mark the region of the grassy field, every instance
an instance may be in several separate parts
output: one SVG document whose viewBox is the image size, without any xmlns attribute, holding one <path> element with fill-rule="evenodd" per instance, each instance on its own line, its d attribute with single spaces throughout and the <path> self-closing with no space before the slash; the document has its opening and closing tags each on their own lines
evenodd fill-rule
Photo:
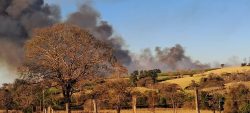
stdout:
<svg viewBox="0 0 250 113">
<path fill-rule="evenodd" d="M 232 87 L 236 86 L 240 84 L 244 84 L 246 86 L 250 88 L 250 81 L 245 81 L 247 82 L 233 82 L 225 84 L 226 87 Z"/>
<path fill-rule="evenodd" d="M 136 87 L 132 90 L 136 92 L 144 93 L 148 91 L 154 91 L 154 89 L 152 89 L 144 87 Z"/>
<path fill-rule="evenodd" d="M 173 113 L 173 110 L 171 109 L 157 109 L 156 108 L 155 113 Z M 196 113 L 196 111 L 194 110 L 183 109 L 179 109 L 178 108 L 177 113 Z M 136 113 L 151 113 L 153 112 L 148 109 L 141 109 L 136 111 L 138 112 Z M 121 113 L 133 113 L 132 110 L 122 110 Z M 201 113 L 212 113 L 212 111 L 202 110 Z M 111 112 L 114 113 L 116 112 Z M 217 113 L 219 113 L 218 111 Z"/>
<path fill-rule="evenodd" d="M 156 108 L 155 113 L 173 113 L 173 110 L 171 109 L 157 109 Z M 195 110 L 185 109 L 179 109 L 178 108 L 177 113 L 196 113 L 196 112 Z M 150 109 L 137 109 L 137 113 L 152 113 L 154 112 L 150 111 Z M 116 113 L 116 111 L 114 110 L 100 110 L 99 113 Z M 121 113 L 133 113 L 132 109 L 128 109 L 130 110 L 121 110 Z M 214 113 L 211 111 L 205 110 L 201 110 L 201 113 Z M 90 112 L 76 111 L 72 111 L 72 113 L 92 113 Z M 64 111 L 56 111 L 53 113 L 64 113 Z M 220 112 L 215 112 L 218 113 Z"/>
<path fill-rule="evenodd" d="M 227 73 L 240 73 L 250 71 L 250 66 L 247 66 L 243 67 L 227 67 L 220 69 L 210 71 L 203 73 L 207 75 L 212 73 L 220 75 L 220 74 Z"/>
<path fill-rule="evenodd" d="M 157 109 L 156 108 L 155 113 L 173 113 L 173 110 L 171 109 Z M 197 112 L 195 110 L 183 109 L 179 109 L 178 108 L 177 113 L 193 113 Z M 137 109 L 137 113 L 151 113 L 153 112 L 148 109 Z M 99 113 L 116 113 L 116 111 L 114 110 L 100 110 Z M 121 110 L 121 113 L 133 113 L 132 109 L 128 110 Z M 79 111 L 72 111 L 72 113 L 91 113 L 93 112 Z M 201 113 L 214 113 L 211 111 L 205 110 L 201 110 Z M 22 113 L 19 111 L 11 111 L 10 109 L 9 113 Z M 52 113 L 65 113 L 65 111 L 55 111 Z M 0 110 L 0 113 L 6 113 L 5 110 Z M 220 112 L 215 112 L 218 113 Z"/>
<path fill-rule="evenodd" d="M 192 77 L 187 77 L 175 79 L 169 80 L 167 80 L 160 83 L 174 83 L 180 85 L 183 89 L 189 85 L 190 85 L 191 81 L 193 80 L 197 82 L 199 82 L 199 80 L 203 77 L 201 76 L 196 76 Z"/>
<path fill-rule="evenodd" d="M 202 77 L 206 77 L 208 75 L 212 73 L 219 75 L 223 73 L 240 73 L 250 71 L 250 66 L 245 66 L 247 67 L 228 67 L 220 69 L 218 69 L 214 70 L 199 74 L 197 74 L 192 77 L 187 77 L 175 79 L 163 81 L 160 83 L 174 83 L 179 85 L 183 88 L 187 87 L 191 82 L 193 80 L 197 82 L 199 82 L 199 81 Z M 249 86 L 250 84 L 250 83 L 248 84 Z"/>
</svg>

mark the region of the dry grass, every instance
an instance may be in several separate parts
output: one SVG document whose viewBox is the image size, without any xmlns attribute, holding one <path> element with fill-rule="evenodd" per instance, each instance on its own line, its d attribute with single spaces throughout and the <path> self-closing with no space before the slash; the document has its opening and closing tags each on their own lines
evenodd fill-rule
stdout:
<svg viewBox="0 0 250 113">
<path fill-rule="evenodd" d="M 199 82 L 202 77 L 203 76 L 196 76 L 192 77 L 187 77 L 175 79 L 164 81 L 160 83 L 174 83 L 180 85 L 183 89 L 191 84 L 192 80 L 196 81 L 194 82 Z"/>
<path fill-rule="evenodd" d="M 155 113 L 173 113 L 173 110 L 171 109 L 157 109 L 156 108 Z M 196 111 L 195 110 L 185 109 L 179 109 L 178 108 L 177 113 L 195 113 Z M 149 110 L 151 109 L 139 109 L 138 108 L 137 113 L 151 113 L 153 112 Z M 116 111 L 114 110 L 105 110 L 100 112 L 107 113 L 116 113 Z M 121 113 L 133 113 L 133 111 L 131 110 L 122 110 Z M 212 113 L 212 111 L 205 110 L 201 110 L 201 113 Z M 218 113 L 220 112 L 215 112 Z"/>
<path fill-rule="evenodd" d="M 214 74 L 218 74 L 219 75 L 225 73 L 241 73 L 245 72 L 250 71 L 250 66 L 247 66 L 243 67 L 227 67 L 220 69 L 209 71 L 205 73 L 203 73 L 207 75 L 213 73 Z"/>
<path fill-rule="evenodd" d="M 233 82 L 225 84 L 226 87 L 230 87 L 239 86 L 237 85 L 242 84 L 250 88 L 250 81 L 245 81 L 247 82 Z"/>
<path fill-rule="evenodd" d="M 186 86 L 190 85 L 191 81 L 193 80 L 197 82 L 199 82 L 199 81 L 202 77 L 206 77 L 208 75 L 213 73 L 214 74 L 221 75 L 219 74 L 228 73 L 243 73 L 249 71 L 250 71 L 250 66 L 245 66 L 247 67 L 228 67 L 220 69 L 218 69 L 214 70 L 199 74 L 197 74 L 192 77 L 187 77 L 175 79 L 169 80 L 167 80 L 160 83 L 174 83 L 179 85 L 183 88 L 188 87 Z M 250 83 L 248 84 L 245 85 L 250 85 Z"/>
<path fill-rule="evenodd" d="M 10 110 L 7 112 L 12 113 L 23 113 L 20 111 L 14 110 Z M 6 110 L 0 110 L 0 113 L 6 113 Z"/>
<path fill-rule="evenodd" d="M 167 109 L 159 108 L 155 110 L 155 113 L 173 113 L 173 110 L 171 109 Z M 193 113 L 197 112 L 195 110 L 185 109 L 179 109 L 178 108 L 177 113 Z M 137 109 L 137 113 L 151 113 L 153 112 L 149 110 L 151 109 Z M 116 111 L 114 110 L 100 110 L 99 113 L 116 113 Z M 127 109 L 129 110 L 121 110 L 121 113 L 133 113 L 132 109 Z M 81 111 L 79 110 L 77 111 L 72 111 L 72 113 L 93 113 L 91 112 Z M 201 110 L 201 113 L 212 113 L 212 111 L 205 110 Z M 21 111 L 9 111 L 9 113 L 21 113 Z M 54 111 L 54 113 L 65 113 L 65 111 Z M 5 113 L 5 110 L 0 110 L 0 113 Z M 217 112 L 215 113 L 220 113 L 218 112 Z"/>
<path fill-rule="evenodd" d="M 136 92 L 144 93 L 148 91 L 154 91 L 154 89 L 152 89 L 144 87 L 136 87 L 132 90 Z"/>
</svg>

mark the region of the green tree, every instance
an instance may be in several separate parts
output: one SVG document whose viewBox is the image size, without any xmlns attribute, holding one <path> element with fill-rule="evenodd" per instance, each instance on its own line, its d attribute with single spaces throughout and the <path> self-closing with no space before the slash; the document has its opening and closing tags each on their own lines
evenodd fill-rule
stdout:
<svg viewBox="0 0 250 113">
<path fill-rule="evenodd" d="M 224 112 L 227 113 L 239 113 L 240 111 L 241 106 L 246 106 L 244 105 L 249 104 L 249 93 L 250 95 L 249 89 L 248 87 L 242 84 L 240 84 L 230 88 L 229 91 L 226 96 L 226 99 L 224 108 L 225 108 Z"/>
<path fill-rule="evenodd" d="M 137 86 L 138 76 L 138 71 L 133 71 L 135 72 L 131 73 L 130 78 L 130 82 L 132 86 Z"/>
<path fill-rule="evenodd" d="M 176 84 L 160 84 L 162 85 L 158 86 L 160 90 L 160 94 L 168 100 L 170 101 L 170 103 L 172 106 L 174 113 L 176 112 L 176 108 L 180 107 L 178 106 L 180 105 L 185 101 L 184 96 L 185 98 L 185 95 L 182 90 L 180 86 Z"/>
</svg>

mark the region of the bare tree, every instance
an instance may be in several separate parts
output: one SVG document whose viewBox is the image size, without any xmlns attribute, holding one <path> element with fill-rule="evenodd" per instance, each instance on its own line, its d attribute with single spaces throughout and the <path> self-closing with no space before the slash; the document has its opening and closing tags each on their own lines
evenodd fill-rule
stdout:
<svg viewBox="0 0 250 113">
<path fill-rule="evenodd" d="M 120 113 L 122 106 L 125 103 L 130 101 L 130 96 L 131 88 L 129 88 L 130 85 L 128 80 L 126 80 L 122 78 L 120 78 L 116 79 L 109 80 L 104 84 L 103 85 L 103 89 L 105 89 L 105 92 L 103 92 L 102 99 L 103 102 L 107 102 L 108 103 L 117 110 L 117 113 Z"/>
<path fill-rule="evenodd" d="M 181 102 L 181 100 L 184 100 L 183 92 L 182 94 L 181 91 L 182 90 L 180 86 L 176 84 L 162 84 L 158 86 L 160 90 L 160 94 L 161 94 L 168 99 L 169 99 L 172 105 L 172 106 L 174 113 L 178 112 L 176 110 L 178 109 L 175 109 L 179 107 L 178 106 Z"/>
<path fill-rule="evenodd" d="M 146 94 L 146 95 L 148 99 L 149 109 L 151 112 L 151 113 L 155 113 L 155 110 L 156 102 L 158 95 L 156 91 L 152 90 L 151 91 L 147 91 Z"/>
<path fill-rule="evenodd" d="M 71 97 L 77 90 L 77 85 L 81 80 L 86 79 L 91 79 L 95 76 L 100 75 L 105 75 L 111 72 L 113 66 L 116 62 L 116 59 L 114 58 L 112 49 L 105 43 L 95 38 L 85 30 L 74 26 L 66 25 L 62 24 L 58 24 L 51 27 L 39 29 L 35 31 L 31 39 L 26 43 L 25 48 L 25 66 L 27 71 L 32 74 L 27 75 L 37 81 L 42 80 L 48 80 L 53 81 L 53 83 L 60 87 L 63 93 L 65 100 L 66 111 L 71 112 L 70 107 L 71 101 Z"/>
</svg>

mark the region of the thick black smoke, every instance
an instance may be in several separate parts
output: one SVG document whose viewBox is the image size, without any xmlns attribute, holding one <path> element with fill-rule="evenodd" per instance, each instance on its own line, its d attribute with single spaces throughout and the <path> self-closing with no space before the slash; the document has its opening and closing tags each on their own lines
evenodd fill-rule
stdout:
<svg viewBox="0 0 250 113">
<path fill-rule="evenodd" d="M 211 67 L 207 64 L 203 64 L 198 61 L 194 61 L 189 57 L 185 55 L 185 51 L 183 47 L 180 45 L 178 44 L 174 46 L 175 47 L 161 49 L 160 47 L 156 47 L 155 50 L 155 55 L 153 55 L 149 48 L 142 51 L 142 53 L 138 55 L 134 55 L 133 63 L 130 65 L 130 69 L 153 69 L 157 68 L 162 70 L 165 71 L 183 70 L 198 69 L 205 69 Z"/>
<path fill-rule="evenodd" d="M 166 70 L 186 69 L 193 68 L 203 68 L 207 65 L 203 65 L 198 62 L 192 61 L 189 57 L 185 56 L 185 50 L 179 45 L 174 46 L 176 47 L 163 49 L 157 48 L 155 49 L 156 55 L 152 55 L 151 51 L 147 49 L 140 55 L 134 55 L 124 48 L 125 44 L 122 37 L 115 35 L 113 27 L 106 21 L 102 20 L 100 14 L 93 8 L 89 2 L 84 3 L 83 5 L 79 7 L 79 10 L 69 15 L 65 22 L 60 21 L 60 8 L 55 5 L 49 5 L 44 3 L 44 0 L 0 0 L 0 65 L 2 61 L 6 62 L 8 63 L 4 63 L 15 67 L 22 62 L 22 57 L 23 52 L 22 48 L 24 43 L 29 37 L 32 33 L 32 31 L 36 28 L 46 27 L 60 22 L 70 24 L 76 25 L 83 28 L 87 28 L 94 36 L 103 41 L 110 44 L 113 48 L 115 52 L 114 54 L 120 62 L 127 66 L 132 70 L 137 69 L 158 68 Z"/>
<path fill-rule="evenodd" d="M 22 61 L 23 51 L 23 45 L 24 43 L 32 33 L 32 29 L 39 28 L 51 25 L 55 23 L 59 22 L 60 16 L 60 11 L 59 7 L 55 6 L 46 5 L 43 0 L 0 0 L 0 77 L 2 81 L 0 81 L 1 84 L 3 81 L 7 82 L 11 82 L 15 77 L 16 79 L 16 68 L 20 65 Z"/>
<path fill-rule="evenodd" d="M 0 0 L 0 38 L 9 40 L 13 42 L 24 42 L 31 33 L 34 28 L 44 27 L 56 23 L 60 17 L 60 12 L 59 7 L 46 5 L 43 0 Z"/>
<path fill-rule="evenodd" d="M 83 28 L 85 28 L 89 29 L 92 34 L 97 38 L 112 45 L 113 48 L 115 52 L 114 53 L 117 58 L 120 62 L 126 66 L 128 66 L 131 62 L 131 58 L 129 54 L 129 51 L 125 49 L 123 49 L 124 45 L 123 40 L 121 37 L 114 35 L 114 30 L 110 24 L 106 21 L 101 20 L 100 14 L 93 8 L 89 2 L 87 2 L 81 6 L 77 12 L 71 14 L 69 17 L 66 21 L 66 23 L 77 25 Z"/>
<path fill-rule="evenodd" d="M 44 4 L 43 0 L 0 0 L 0 53 L 0 57 L 1 59 L 5 59 L 8 63 L 12 65 L 16 65 L 20 63 L 21 58 L 22 54 L 22 48 L 23 44 L 28 38 L 31 34 L 33 29 L 48 26 L 58 22 L 58 21 L 60 17 L 60 12 L 59 8 L 55 6 L 51 6 Z"/>
<path fill-rule="evenodd" d="M 60 11 L 59 7 L 45 4 L 43 0 L 0 0 L 0 39 L 1 43 L 0 50 L 0 58 L 6 60 L 12 64 L 18 64 L 21 62 L 22 50 L 23 43 L 25 42 L 32 33 L 35 28 L 39 28 L 49 26 L 54 24 L 60 22 Z M 78 11 L 71 14 L 65 23 L 72 24 L 85 28 L 89 29 L 97 38 L 111 44 L 114 48 L 115 54 L 120 61 L 125 65 L 130 64 L 131 60 L 129 55 L 129 51 L 123 49 L 123 39 L 112 34 L 114 31 L 111 25 L 109 25 L 107 21 L 102 21 L 100 15 L 89 3 L 85 3 L 80 7 Z M 11 52 L 8 50 L 6 48 L 11 49 Z M 9 48 L 9 45 L 12 45 L 11 48 Z M 12 55 L 14 51 L 15 55 Z"/>
</svg>

